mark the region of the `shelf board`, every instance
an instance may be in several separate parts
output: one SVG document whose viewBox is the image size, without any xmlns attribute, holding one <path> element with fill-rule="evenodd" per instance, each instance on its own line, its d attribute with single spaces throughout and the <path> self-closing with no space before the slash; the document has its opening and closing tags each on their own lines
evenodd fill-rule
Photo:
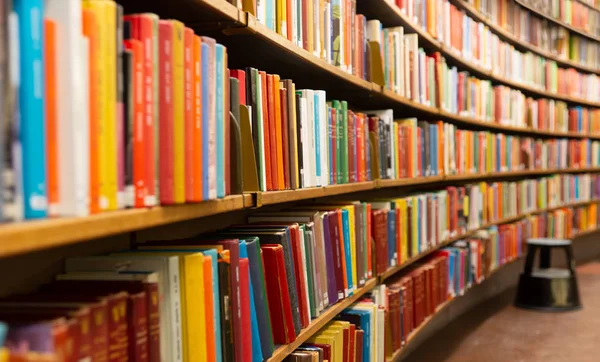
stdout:
<svg viewBox="0 0 600 362">
<path fill-rule="evenodd" d="M 302 189 L 264 192 L 260 195 L 262 205 L 267 205 L 290 202 L 324 197 L 350 193 L 371 190 L 376 188 L 376 181 L 363 182 L 337 185 L 333 185 L 322 187 L 304 188 Z"/>
<path fill-rule="evenodd" d="M 565 95 L 561 95 L 517 82 L 495 74 L 491 71 L 484 68 L 466 59 L 455 50 L 444 45 L 432 37 L 421 27 L 407 17 L 396 5 L 385 0 L 371 0 L 367 1 L 359 1 L 357 5 L 358 12 L 364 14 L 368 18 L 381 20 L 384 26 L 401 26 L 405 27 L 405 32 L 411 31 L 420 35 L 419 44 L 428 49 L 438 51 L 443 54 L 448 61 L 458 64 L 459 66 L 480 77 L 510 86 L 512 88 L 537 96 L 561 100 L 572 103 L 593 107 L 600 107 L 600 102 L 586 100 Z"/>
<path fill-rule="evenodd" d="M 529 11 L 558 25 L 563 27 L 572 32 L 589 39 L 600 43 L 600 38 L 584 30 L 573 27 L 573 26 L 544 13 L 532 7 L 521 0 L 515 0 L 516 3 L 525 9 Z"/>
<path fill-rule="evenodd" d="M 566 59 L 520 39 L 515 35 L 495 24 L 470 4 L 463 0 L 453 0 L 452 2 L 459 8 L 463 10 L 474 19 L 485 24 L 497 35 L 502 39 L 522 49 L 527 50 L 554 61 L 563 66 L 572 67 L 584 72 L 591 73 L 600 74 L 600 70 L 590 66 Z"/>
<path fill-rule="evenodd" d="M 199 203 L 156 207 L 148 209 L 130 209 L 107 212 L 84 217 L 70 217 L 51 219 L 36 220 L 4 224 L 0 226 L 0 257 L 4 257 L 71 244 L 79 242 L 147 228 L 169 224 L 242 209 L 251 203 L 251 195 L 232 195 L 222 199 L 206 201 Z"/>
<path fill-rule="evenodd" d="M 301 331 L 294 342 L 284 345 L 279 346 L 274 352 L 273 355 L 267 362 L 278 362 L 282 361 L 291 353 L 311 337 L 344 310 L 357 301 L 365 294 L 370 291 L 373 287 L 377 285 L 377 280 L 374 278 L 366 282 L 364 286 L 356 291 L 355 291 L 353 295 L 331 306 L 326 310 L 317 318 L 311 321 L 310 325 Z"/>
</svg>

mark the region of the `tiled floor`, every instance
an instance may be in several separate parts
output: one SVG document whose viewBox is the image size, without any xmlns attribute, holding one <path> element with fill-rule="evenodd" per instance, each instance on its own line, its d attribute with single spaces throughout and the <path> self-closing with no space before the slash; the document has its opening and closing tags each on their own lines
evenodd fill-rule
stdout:
<svg viewBox="0 0 600 362">
<path fill-rule="evenodd" d="M 404 361 L 435 362 L 600 362 L 600 261 L 584 265 L 578 268 L 578 279 L 581 296 L 584 308 L 575 312 L 557 313 L 546 313 L 523 310 L 512 306 L 513 293 L 507 293 L 468 312 L 432 337 L 406 358 Z"/>
</svg>

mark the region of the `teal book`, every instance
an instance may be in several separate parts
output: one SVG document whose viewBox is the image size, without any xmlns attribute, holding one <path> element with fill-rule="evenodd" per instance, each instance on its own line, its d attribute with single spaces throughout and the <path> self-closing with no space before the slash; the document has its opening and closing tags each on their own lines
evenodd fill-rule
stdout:
<svg viewBox="0 0 600 362">
<path fill-rule="evenodd" d="M 342 116 L 341 114 L 342 124 L 342 159 L 342 170 L 343 178 L 342 183 L 348 183 L 349 181 L 348 157 L 349 155 L 348 151 L 349 147 L 348 142 L 349 139 L 348 134 L 348 106 L 346 101 L 341 101 L 341 108 Z"/>
<path fill-rule="evenodd" d="M 371 313 L 366 310 L 351 308 L 345 310 L 339 315 L 337 319 L 344 320 L 356 325 L 357 329 L 359 328 L 364 331 L 363 338 L 363 358 L 362 362 L 367 362 L 371 361 L 371 348 L 374 348 L 376 346 L 371 346 L 371 332 L 373 332 L 374 326 L 371 326 Z"/>
<path fill-rule="evenodd" d="M 225 123 L 229 113 L 226 114 L 224 98 L 226 88 L 224 84 L 225 80 L 225 72 L 226 50 L 224 46 L 220 44 L 216 44 L 215 52 L 216 54 L 216 111 L 216 141 L 215 139 L 217 161 L 216 165 L 217 191 L 217 197 L 221 198 L 225 196 L 225 167 L 227 167 L 225 157 Z"/>
<path fill-rule="evenodd" d="M 316 160 L 315 167 L 315 171 L 317 182 L 317 186 L 322 186 L 324 182 L 321 178 L 325 176 L 322 174 L 321 155 L 321 144 L 320 140 L 321 138 L 320 133 L 326 130 L 320 130 L 320 119 L 319 104 L 320 104 L 318 95 L 315 91 L 314 96 L 313 108 L 314 116 L 314 125 L 313 125 L 315 145 Z"/>
<path fill-rule="evenodd" d="M 259 238 L 245 238 L 247 253 L 250 264 L 251 279 L 253 286 L 252 290 L 257 319 L 263 358 L 267 359 L 271 357 L 274 350 L 274 346 L 271 325 L 270 313 L 268 307 L 268 302 L 266 292 L 266 287 L 264 277 L 264 269 L 260 247 L 260 243 Z"/>
<path fill-rule="evenodd" d="M 263 357 L 262 353 L 260 336 L 256 312 L 255 302 L 253 297 L 250 298 L 251 329 L 252 331 L 252 362 L 263 362 Z M 245 240 L 239 240 L 239 247 L 240 259 L 248 259 L 247 245 Z M 250 271 L 248 272 L 249 288 L 249 295 L 254 296 L 253 283 Z"/>
<path fill-rule="evenodd" d="M 349 218 L 349 214 L 347 210 L 342 209 L 342 222 L 344 242 L 344 249 L 346 264 L 346 270 L 348 285 L 348 292 L 349 292 L 347 296 L 352 295 L 355 288 L 353 277 L 352 263 L 351 244 L 350 231 Z"/>
<path fill-rule="evenodd" d="M 275 25 L 276 21 L 275 22 L 276 14 L 276 8 L 275 1 L 277 0 L 266 0 L 266 17 L 267 17 L 265 26 L 266 25 L 271 31 L 276 31 Z"/>
</svg>

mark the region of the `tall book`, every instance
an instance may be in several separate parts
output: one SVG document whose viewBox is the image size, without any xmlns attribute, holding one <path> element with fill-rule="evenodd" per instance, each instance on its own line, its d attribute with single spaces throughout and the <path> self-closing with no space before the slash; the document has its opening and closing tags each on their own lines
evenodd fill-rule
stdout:
<svg viewBox="0 0 600 362">
<path fill-rule="evenodd" d="M 46 164 L 45 157 L 39 157 L 45 153 L 44 100 L 43 83 L 44 79 L 42 62 L 43 44 L 43 0 L 16 0 L 14 4 L 14 10 L 18 17 L 20 53 L 20 75 L 19 104 L 21 115 L 19 129 L 19 138 L 22 148 L 22 191 L 24 203 L 24 217 L 28 219 L 43 218 L 47 215 Z"/>
</svg>

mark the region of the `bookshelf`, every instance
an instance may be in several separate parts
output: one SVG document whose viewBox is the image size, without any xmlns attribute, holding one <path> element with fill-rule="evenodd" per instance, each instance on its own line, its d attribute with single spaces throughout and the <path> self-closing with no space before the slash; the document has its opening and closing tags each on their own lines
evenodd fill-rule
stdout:
<svg viewBox="0 0 600 362">
<path fill-rule="evenodd" d="M 559 138 L 600 140 L 600 134 L 589 134 L 541 130 L 530 127 L 514 127 L 448 112 L 442 109 L 417 102 L 396 93 L 379 84 L 350 74 L 302 48 L 257 21 L 255 16 L 223 0 L 177 0 L 176 5 L 142 0 L 119 0 L 130 13 L 139 10 L 156 12 L 163 18 L 174 18 L 185 23 L 201 34 L 216 35 L 227 44 L 229 67 L 232 69 L 249 65 L 293 79 L 299 88 L 324 89 L 331 98 L 347 100 L 353 109 L 391 108 L 403 116 L 424 116 L 429 120 L 443 120 L 469 129 L 501 131 L 511 135 L 535 136 L 542 138 Z M 254 211 L 280 209 L 294 203 L 347 195 L 387 196 L 409 190 L 421 189 L 432 190 L 438 187 L 488 181 L 520 180 L 524 178 L 540 176 L 592 173 L 600 173 L 600 167 L 530 170 L 392 179 L 380 179 L 375 176 L 373 181 L 276 191 L 237 192 L 224 198 L 197 203 L 113 211 L 82 217 L 53 218 L 0 225 L 0 257 L 17 257 L 38 251 L 68 246 L 85 241 L 126 234 L 134 243 L 138 232 L 157 227 L 177 227 L 176 223 L 186 222 L 217 215 L 224 218 L 237 212 L 246 216 Z M 368 19 L 380 19 L 385 26 L 402 26 L 408 31 L 418 34 L 420 45 L 431 51 L 439 51 L 451 64 L 484 80 L 491 80 L 496 85 L 506 85 L 527 95 L 563 101 L 569 104 L 600 108 L 600 102 L 558 94 L 504 78 L 465 58 L 433 37 L 423 28 L 411 20 L 388 0 L 357 0 L 358 12 L 366 15 Z M 492 222 L 442 241 L 402 263 L 369 280 L 351 296 L 329 307 L 303 329 L 292 343 L 277 347 L 268 362 L 282 361 L 339 314 L 373 289 L 444 247 L 488 228 L 518 221 L 532 216 L 562 209 L 595 205 L 600 201 L 594 200 L 535 210 Z M 494 24 L 463 0 L 451 1 L 475 19 L 487 25 L 502 39 L 516 46 L 581 71 L 596 74 L 600 71 L 559 57 L 527 43 Z M 453 302 L 448 300 L 438 307 L 435 314 L 424 321 L 408 338 L 408 344 L 438 314 Z M 559 21 L 552 20 L 573 32 L 582 33 Z M 597 231 L 588 229 L 575 237 L 580 237 Z M 600 41 L 598 37 L 582 34 L 595 41 Z M 399 350 L 392 360 L 397 360 L 403 350 Z"/>
<path fill-rule="evenodd" d="M 515 0 L 516 3 L 533 13 L 567 29 L 572 32 L 576 33 L 580 35 L 588 38 L 597 42 L 600 42 L 600 38 L 583 30 L 574 27 L 560 20 L 546 14 L 527 4 L 527 2 L 520 0 Z"/>
<path fill-rule="evenodd" d="M 258 192 L 254 194 L 232 195 L 225 198 L 198 203 L 156 207 L 148 209 L 129 209 L 102 213 L 85 217 L 58 218 L 5 224 L 0 226 L 0 237 L 1 241 L 0 257 L 12 256 L 71 244 L 118 234 L 130 232 L 241 210 L 252 210 L 265 206 L 381 189 L 414 186 L 422 187 L 449 182 L 456 183 L 559 174 L 600 172 L 600 168 L 582 168 L 578 169 L 515 171 L 483 174 L 436 176 L 389 180 L 384 180 L 281 191 Z"/>
<path fill-rule="evenodd" d="M 561 66 L 570 67 L 589 73 L 600 74 L 600 70 L 588 66 L 559 56 L 531 44 L 521 39 L 489 20 L 485 15 L 481 13 L 470 4 L 463 0 L 455 0 L 453 3 L 468 14 L 470 16 L 478 21 L 483 23 L 491 29 L 501 38 L 519 48 L 533 52 L 548 59 L 555 61 Z"/>
</svg>

